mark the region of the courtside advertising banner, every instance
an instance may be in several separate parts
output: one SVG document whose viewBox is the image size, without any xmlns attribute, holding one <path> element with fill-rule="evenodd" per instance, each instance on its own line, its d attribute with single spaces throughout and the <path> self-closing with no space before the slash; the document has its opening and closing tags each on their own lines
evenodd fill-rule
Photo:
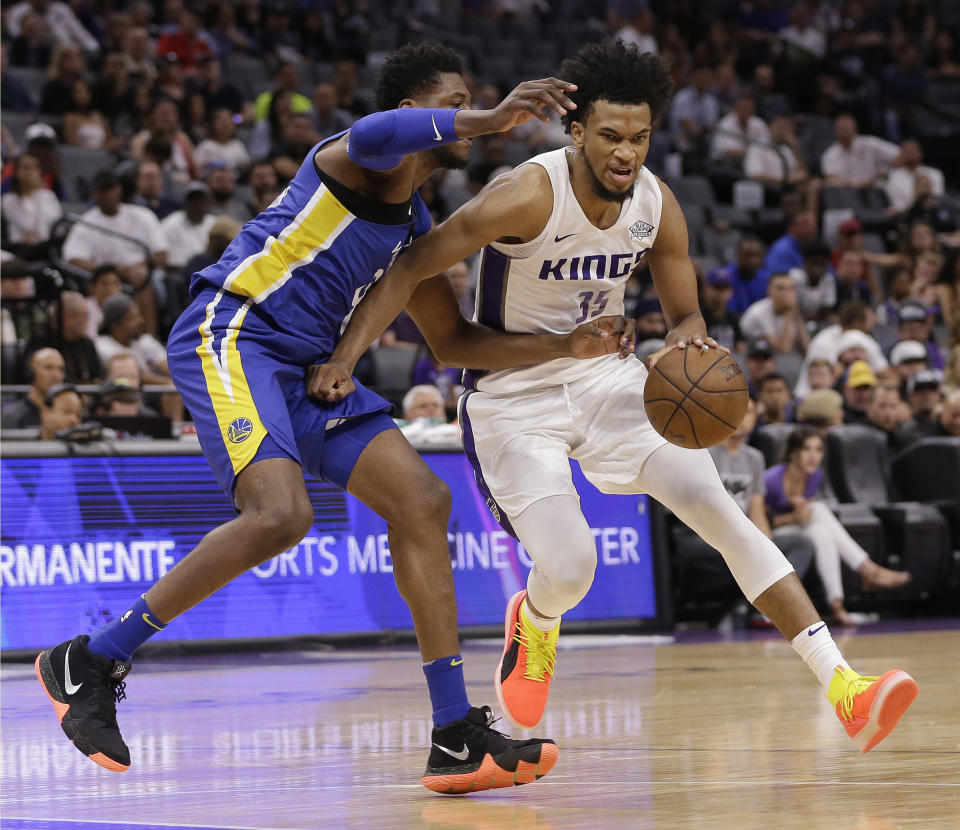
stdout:
<svg viewBox="0 0 960 830">
<path fill-rule="evenodd" d="M 1 461 L 2 538 L 0 542 L 0 644 L 5 649 L 42 648 L 92 629 L 124 612 L 136 598 L 187 554 L 205 533 L 236 515 L 201 456 L 6 458 Z M 308 490 L 315 509 L 315 525 L 300 544 L 236 579 L 155 636 L 159 640 L 237 639 L 278 636 L 366 633 L 413 629 L 409 611 L 395 588 L 386 523 L 364 505 L 331 485 L 308 481 Z M 468 460 L 460 453 L 425 454 L 426 463 L 450 486 L 453 504 L 447 539 L 455 576 L 461 627 L 502 624 L 506 599 L 524 586 L 531 562 L 524 549 L 498 525 L 476 487 Z M 564 620 L 656 619 L 657 607 L 646 496 L 603 496 L 585 481 L 574 463 L 574 479 L 597 544 L 598 568 L 591 592 Z"/>
</svg>

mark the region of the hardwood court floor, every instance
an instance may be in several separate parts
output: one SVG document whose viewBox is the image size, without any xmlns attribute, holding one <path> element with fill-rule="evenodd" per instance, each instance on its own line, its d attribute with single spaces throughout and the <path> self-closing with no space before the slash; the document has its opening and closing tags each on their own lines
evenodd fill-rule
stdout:
<svg viewBox="0 0 960 830">
<path fill-rule="evenodd" d="M 860 757 L 822 697 L 812 676 L 786 643 L 773 639 L 693 644 L 658 643 L 640 638 L 564 638 L 548 715 L 537 732 L 555 737 L 561 748 L 560 761 L 550 776 L 532 785 L 462 798 L 434 796 L 419 784 L 430 736 L 426 692 L 416 653 L 410 650 L 343 651 L 143 660 L 134 669 L 118 716 L 132 753 L 133 768 L 122 775 L 98 769 L 65 740 L 29 665 L 4 665 L 2 687 L 2 826 L 11 830 L 118 828 L 430 828 L 434 830 L 559 830 L 563 828 L 825 828 L 847 830 L 960 827 L 960 707 L 957 702 L 959 635 L 951 630 L 840 637 L 847 657 L 863 673 L 903 667 L 919 680 L 920 696 L 894 733 L 870 754 Z M 467 643 L 464 649 L 470 695 L 476 704 L 494 700 L 490 676 L 499 656 L 494 643 Z"/>
</svg>

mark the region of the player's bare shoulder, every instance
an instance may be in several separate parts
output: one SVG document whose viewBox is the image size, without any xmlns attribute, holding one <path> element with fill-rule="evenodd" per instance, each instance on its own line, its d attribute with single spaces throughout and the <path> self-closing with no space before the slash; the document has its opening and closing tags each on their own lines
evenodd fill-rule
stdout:
<svg viewBox="0 0 960 830">
<path fill-rule="evenodd" d="M 485 187 L 478 198 L 481 202 L 481 215 L 491 219 L 496 218 L 496 226 L 503 232 L 498 240 L 507 243 L 526 242 L 536 238 L 544 229 L 553 209 L 553 189 L 548 172 L 539 164 L 523 164 L 498 176 Z"/>
</svg>

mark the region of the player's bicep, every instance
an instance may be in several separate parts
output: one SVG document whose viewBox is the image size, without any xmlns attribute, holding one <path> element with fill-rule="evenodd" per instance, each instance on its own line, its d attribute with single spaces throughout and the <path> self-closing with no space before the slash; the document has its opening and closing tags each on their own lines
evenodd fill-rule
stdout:
<svg viewBox="0 0 960 830">
<path fill-rule="evenodd" d="M 699 310 L 696 275 L 689 254 L 689 238 L 686 223 L 681 209 L 671 190 L 661 182 L 663 201 L 660 225 L 655 243 L 646 257 L 668 324 L 673 325 L 682 318 Z"/>
</svg>

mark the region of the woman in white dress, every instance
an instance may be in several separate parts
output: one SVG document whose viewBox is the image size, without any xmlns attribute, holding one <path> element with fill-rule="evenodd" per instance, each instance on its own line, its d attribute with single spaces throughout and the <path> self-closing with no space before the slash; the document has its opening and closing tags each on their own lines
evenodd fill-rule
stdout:
<svg viewBox="0 0 960 830">
<path fill-rule="evenodd" d="M 57 196 L 43 185 L 40 161 L 33 154 L 25 153 L 15 161 L 11 191 L 2 196 L 2 208 L 7 230 L 7 244 L 14 248 L 43 244 L 49 239 L 53 226 L 62 215 L 62 209 Z"/>
</svg>

